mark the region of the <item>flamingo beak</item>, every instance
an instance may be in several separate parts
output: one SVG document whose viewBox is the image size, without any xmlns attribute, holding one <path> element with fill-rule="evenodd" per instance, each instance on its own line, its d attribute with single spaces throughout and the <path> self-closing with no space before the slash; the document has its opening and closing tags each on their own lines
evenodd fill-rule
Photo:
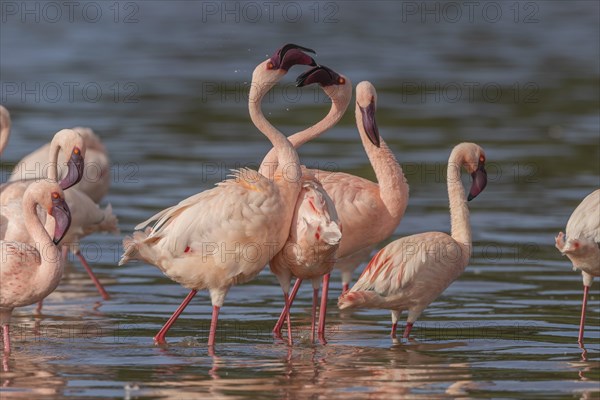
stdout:
<svg viewBox="0 0 600 400">
<path fill-rule="evenodd" d="M 68 168 L 67 175 L 59 183 L 61 189 L 65 190 L 71 187 L 76 184 L 81 180 L 83 176 L 84 166 L 84 159 L 79 148 L 75 147 L 67 164 Z"/>
<path fill-rule="evenodd" d="M 373 97 L 370 103 L 367 107 L 363 107 L 359 106 L 362 116 L 363 126 L 365 130 L 368 137 L 372 144 L 379 148 L 380 146 L 380 138 L 376 121 L 375 116 L 375 102 Z"/>
<path fill-rule="evenodd" d="M 470 201 L 479 195 L 485 188 L 487 184 L 487 173 L 485 169 L 484 163 L 479 162 L 478 169 L 471 174 L 472 178 L 472 183 L 468 197 L 468 201 Z"/>
<path fill-rule="evenodd" d="M 303 52 L 309 52 L 315 54 L 314 50 L 293 44 L 286 44 L 273 55 L 270 60 L 275 69 L 281 69 L 287 71 L 295 65 L 303 65 L 316 66 L 316 63 L 312 57 Z"/>
<path fill-rule="evenodd" d="M 53 205 L 50 213 L 54 218 L 56 222 L 55 225 L 53 241 L 56 246 L 63 238 L 65 234 L 68 230 L 70 226 L 71 222 L 71 216 L 69 208 L 67 204 L 63 198 L 54 198 L 53 201 Z"/>
</svg>

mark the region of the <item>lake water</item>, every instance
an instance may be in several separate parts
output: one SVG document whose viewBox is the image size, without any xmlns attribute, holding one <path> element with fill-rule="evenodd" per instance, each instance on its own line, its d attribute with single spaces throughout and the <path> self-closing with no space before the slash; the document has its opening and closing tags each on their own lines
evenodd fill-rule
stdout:
<svg viewBox="0 0 600 400">
<path fill-rule="evenodd" d="M 452 146 L 463 141 L 474 141 L 487 150 L 489 185 L 470 205 L 475 252 L 463 276 L 422 314 L 408 343 L 393 344 L 389 337 L 390 319 L 387 311 L 340 312 L 334 305 L 342 287 L 337 272 L 332 279 L 326 346 L 308 341 L 310 286 L 303 287 L 293 308 L 296 342 L 292 349 L 269 334 L 283 303 L 277 281 L 267 270 L 250 283 L 232 288 L 221 313 L 215 355 L 209 355 L 205 345 L 211 310 L 207 293 L 200 293 L 171 330 L 166 347 L 153 346 L 152 338 L 186 294 L 186 290 L 163 276 L 156 268 L 139 262 L 117 268 L 121 237 L 96 234 L 84 239 L 83 250 L 113 298 L 103 302 L 80 264 L 73 259 L 58 290 L 46 300 L 43 315 L 35 316 L 32 307 L 17 310 L 14 320 L 12 352 L 1 375 L 1 396 L 64 398 L 363 398 L 600 398 L 600 283 L 591 287 L 585 336 L 587 353 L 583 356 L 577 338 L 582 290 L 581 277 L 554 247 L 554 239 L 578 203 L 600 184 L 600 38 L 600 6 L 594 1 L 454 2 L 167 2 L 6 2 L 1 3 L 0 48 L 1 102 L 12 112 L 13 134 L 2 158 L 3 182 L 13 164 L 60 129 L 79 125 L 90 126 L 100 135 L 111 153 L 113 183 L 104 204 L 111 203 L 125 235 L 150 215 L 222 180 L 230 168 L 256 165 L 270 147 L 248 120 L 246 96 L 252 68 L 288 41 L 316 49 L 318 61 L 346 75 L 355 83 L 368 79 L 379 89 L 378 120 L 380 131 L 402 164 L 411 189 L 408 209 L 392 239 L 423 231 L 450 230 L 444 169 Z M 333 130 L 299 151 L 303 163 L 375 178 L 359 140 L 352 111 Z M 296 89 L 292 84 L 300 69 L 291 71 L 263 106 L 267 117 L 285 133 L 293 133 L 321 119 L 329 107 L 317 88 Z"/>
</svg>

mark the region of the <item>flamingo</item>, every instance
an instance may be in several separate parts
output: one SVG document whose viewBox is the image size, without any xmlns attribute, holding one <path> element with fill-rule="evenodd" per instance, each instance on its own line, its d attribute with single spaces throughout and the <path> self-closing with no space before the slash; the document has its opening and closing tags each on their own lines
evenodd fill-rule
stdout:
<svg viewBox="0 0 600 400">
<path fill-rule="evenodd" d="M 483 148 L 473 143 L 461 143 L 454 148 L 449 158 L 447 177 L 451 223 L 451 235 L 439 232 L 428 232 L 401 238 L 387 245 L 374 256 L 350 291 L 342 294 L 338 300 L 338 308 L 343 309 L 360 307 L 390 309 L 392 317 L 392 328 L 391 337 L 395 339 L 398 318 L 403 310 L 408 310 L 407 324 L 403 336 L 408 338 L 413 325 L 425 308 L 432 302 L 455 280 L 460 276 L 468 264 L 471 254 L 472 243 L 467 202 L 476 197 L 487 185 L 487 174 L 485 170 L 486 157 Z M 462 166 L 472 175 L 473 182 L 467 199 L 460 179 Z"/>
<path fill-rule="evenodd" d="M 131 259 L 137 259 L 155 265 L 167 276 L 191 291 L 173 315 L 154 338 L 156 343 L 164 343 L 166 334 L 181 313 L 199 290 L 208 288 L 213 308 L 208 343 L 209 350 L 214 347 L 218 315 L 230 286 L 247 282 L 257 276 L 272 257 L 281 250 L 289 233 L 295 202 L 301 189 L 301 173 L 298 155 L 285 136 L 270 124 L 263 115 L 260 106 L 264 96 L 286 73 L 295 64 L 314 65 L 314 60 L 302 52 L 305 48 L 291 44 L 283 47 L 272 57 L 259 64 L 253 72 L 250 93 L 249 111 L 252 121 L 271 142 L 277 152 L 278 167 L 272 181 L 255 170 L 243 169 L 233 171 L 233 178 L 218 183 L 216 187 L 187 198 L 176 205 L 162 211 L 134 228 L 141 229 L 155 221 L 154 227 L 136 232 L 123 240 L 124 253 L 118 265 L 123 265 Z"/>
<path fill-rule="evenodd" d="M 573 265 L 574 270 L 579 269 L 582 273 L 584 290 L 580 323 L 578 342 L 583 347 L 583 341 L 588 293 L 594 277 L 600 276 L 600 189 L 598 189 L 588 195 L 573 212 L 567 223 L 566 230 L 566 235 L 561 231 L 555 239 L 555 246 L 561 253 L 569 258 Z"/>
<path fill-rule="evenodd" d="M 290 287 L 291 276 L 295 276 L 299 286 L 303 279 L 311 279 L 313 286 L 313 296 L 311 340 L 314 340 L 316 306 L 321 277 L 325 276 L 319 320 L 319 339 L 324 342 L 324 337 L 326 306 L 329 278 L 329 274 L 335 263 L 334 255 L 338 248 L 342 236 L 339 219 L 332 201 L 321 185 L 310 172 L 303 168 L 303 187 L 297 199 L 289 238 L 283 248 L 269 263 L 271 271 L 276 275 L 283 290 L 285 306 L 283 313 L 287 316 L 288 334 L 288 343 L 292 343 L 288 296 Z M 299 134 L 308 136 L 320 134 L 336 124 L 341 119 L 352 97 L 352 84 L 349 79 L 324 66 L 320 65 L 304 73 L 297 81 L 298 86 L 304 86 L 313 83 L 319 83 L 332 101 L 331 110 L 324 119 Z M 274 152 L 269 152 L 261 165 L 261 170 L 278 163 L 273 159 Z M 275 327 L 274 334 L 280 335 L 281 325 Z"/>
<path fill-rule="evenodd" d="M 84 193 L 76 189 L 78 182 L 82 179 L 84 167 L 88 156 L 87 145 L 83 135 L 71 129 L 63 129 L 55 134 L 49 146 L 42 146 L 49 153 L 47 159 L 53 160 L 44 164 L 34 158 L 25 157 L 19 164 L 26 175 L 30 171 L 36 178 L 39 172 L 47 172 L 50 180 L 56 180 L 59 175 L 57 166 L 59 155 L 70 150 L 71 155 L 66 176 L 59 182 L 65 193 L 65 197 L 71 211 L 72 219 L 71 227 L 63 242 L 63 249 L 70 249 L 73 254 L 78 257 L 103 299 L 108 299 L 109 295 L 93 272 L 89 264 L 81 252 L 79 244 L 81 238 L 95 232 L 107 232 L 118 233 L 117 218 L 113 215 L 111 206 L 102 209 L 90 198 Z M 20 201 L 26 189 L 35 179 L 9 181 L 0 187 L 0 204 L 6 205 L 15 200 Z M 2 225 L 9 224 L 1 231 L 8 231 L 15 235 L 19 234 L 21 241 L 28 242 L 28 233 L 24 226 L 18 223 L 10 224 L 10 220 L 3 220 Z M 42 303 L 38 305 L 37 312 L 41 311 Z"/>
<path fill-rule="evenodd" d="M 89 196 L 91 200 L 97 203 L 108 193 L 110 182 L 110 161 L 105 147 L 93 130 L 87 127 L 75 127 L 71 129 L 78 133 L 85 144 L 86 149 L 83 178 L 74 187 Z M 36 178 L 45 177 L 46 171 L 39 167 L 48 165 L 53 162 L 58 169 L 57 174 L 62 177 L 65 173 L 59 166 L 64 165 L 65 157 L 64 153 L 60 153 L 56 157 L 51 149 L 53 143 L 48 143 L 22 158 L 15 166 L 8 180 L 13 181 Z"/>
<path fill-rule="evenodd" d="M 36 245 L 34 246 L 7 237 L 0 241 L 2 262 L 0 266 L 0 324 L 3 330 L 4 348 L 4 353 L 8 354 L 11 350 L 10 341 L 10 319 L 14 308 L 33 304 L 41 300 L 51 293 L 58 286 L 63 270 L 63 265 L 61 259 L 61 253 L 57 245 L 63 237 L 70 225 L 70 213 L 60 186 L 56 182 L 46 181 L 37 181 L 28 187 L 23 197 L 21 207 L 17 212 L 16 218 L 22 218 L 23 222 Z M 38 204 L 55 221 L 52 239 L 37 215 Z M 3 205 L 2 215 L 16 210 Z"/>
<path fill-rule="evenodd" d="M 320 170 L 307 170 L 316 177 L 333 201 L 344 231 L 337 254 L 335 267 L 342 270 L 343 291 L 347 292 L 352 273 L 362 260 L 368 257 L 376 244 L 388 238 L 399 224 L 407 206 L 409 189 L 401 167 L 385 142 L 379 135 L 375 117 L 377 94 L 375 89 L 371 83 L 365 81 L 356 85 L 356 122 L 364 148 L 375 172 L 378 183 L 346 173 Z M 319 134 L 313 131 L 311 135 L 299 133 L 290 137 L 290 141 L 297 147 Z M 273 332 L 279 332 L 287 315 L 284 307 Z M 291 293 L 289 303 L 291 307 L 301 281 L 296 281 Z M 325 326 L 320 325 L 320 335 Z"/>
<path fill-rule="evenodd" d="M 0 105 L 0 156 L 7 145 L 10 136 L 11 122 L 10 114 L 4 106 Z"/>
</svg>

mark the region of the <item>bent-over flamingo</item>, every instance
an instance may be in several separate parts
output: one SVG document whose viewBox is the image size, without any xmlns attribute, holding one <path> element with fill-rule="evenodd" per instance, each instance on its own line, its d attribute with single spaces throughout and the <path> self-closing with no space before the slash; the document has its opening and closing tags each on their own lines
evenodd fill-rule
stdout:
<svg viewBox="0 0 600 400">
<path fill-rule="evenodd" d="M 600 276 L 600 188 L 587 196 L 573 212 L 567 223 L 566 230 L 566 235 L 561 231 L 555 239 L 555 246 L 562 254 L 567 256 L 573 264 L 573 268 L 581 270 L 582 274 L 584 290 L 578 340 L 579 345 L 583 345 L 583 341 L 588 293 L 594 277 Z"/>
<path fill-rule="evenodd" d="M 289 233 L 296 199 L 301 188 L 301 173 L 298 155 L 285 136 L 269 123 L 263 115 L 260 107 L 264 95 L 286 74 L 288 69 L 297 64 L 314 65 L 314 60 L 302 52 L 303 48 L 295 45 L 286 45 L 271 58 L 259 64 L 253 72 L 250 93 L 249 111 L 252 120 L 277 150 L 279 166 L 272 180 L 250 169 L 234 170 L 234 177 L 219 183 L 216 187 L 185 199 L 177 205 L 162 211 L 135 227 L 141 229 L 156 220 L 152 228 L 148 227 L 144 232 L 134 232 L 133 237 L 126 237 L 122 243 L 125 251 L 118 265 L 122 265 L 131 259 L 139 259 L 157 266 L 168 277 L 191 290 L 187 297 L 155 337 L 156 342 L 163 343 L 167 332 L 198 290 L 209 289 L 213 310 L 208 341 L 209 348 L 214 347 L 218 315 L 228 291 L 232 285 L 247 282 L 257 276 L 272 257 L 283 247 Z"/>
<path fill-rule="evenodd" d="M 428 232 L 401 238 L 387 245 L 375 255 L 351 290 L 340 296 L 338 303 L 339 309 L 356 308 L 360 307 L 390 309 L 392 316 L 392 338 L 396 338 L 397 321 L 402 311 L 408 310 L 407 324 L 403 337 L 408 338 L 413 325 L 425 308 L 432 302 L 455 280 L 462 274 L 470 259 L 472 246 L 471 231 L 467 202 L 476 197 L 487 185 L 487 175 L 485 169 L 485 153 L 481 147 L 472 143 L 461 143 L 454 148 L 450 155 L 447 173 L 447 182 L 450 208 L 451 226 L 451 235 L 439 232 Z M 473 182 L 467 199 L 460 177 L 463 165 L 472 176 Z"/>
<path fill-rule="evenodd" d="M 337 259 L 335 267 L 342 270 L 343 290 L 347 292 L 352 273 L 362 260 L 368 257 L 375 245 L 391 236 L 404 214 L 408 201 L 409 188 L 401 167 L 384 140 L 380 137 L 375 117 L 377 98 L 376 90 L 371 83 L 365 81 L 356 85 L 356 96 L 357 100 L 355 112 L 357 125 L 362 143 L 376 175 L 378 183 L 346 173 L 313 169 L 308 171 L 315 175 L 333 201 L 343 229 L 343 233 L 340 246 L 336 254 Z M 311 139 L 310 135 L 299 133 L 289 138 L 297 147 Z M 290 305 L 298 290 L 300 282 L 296 281 L 290 297 Z M 282 312 L 274 330 L 280 330 L 286 314 Z"/>
<path fill-rule="evenodd" d="M 70 214 L 61 189 L 57 182 L 43 181 L 38 181 L 29 186 L 25 192 L 20 210 L 24 224 L 35 242 L 35 246 L 20 242 L 7 237 L 0 241 L 2 262 L 0 266 L 0 324 L 3 329 L 4 351 L 7 355 L 11 351 L 9 325 L 13 309 L 38 302 L 50 294 L 57 286 L 61 278 L 63 270 L 60 249 L 56 247 L 70 226 Z M 37 213 L 38 204 L 55 221 L 53 239 L 49 236 Z M 7 212 L 6 207 L 2 206 L 3 214 Z"/>
<path fill-rule="evenodd" d="M 71 129 L 78 133 L 85 144 L 86 151 L 82 179 L 73 187 L 89 196 L 91 200 L 97 203 L 108 193 L 110 182 L 110 161 L 105 147 L 93 130 L 87 127 L 75 127 Z M 65 165 L 65 154 L 61 153 L 55 156 L 50 149 L 52 143 L 48 143 L 22 158 L 15 166 L 8 180 L 13 181 L 37 178 L 42 178 L 46 176 L 45 167 L 54 163 L 58 169 L 58 176 L 62 178 L 66 173 L 61 166 Z"/>
<path fill-rule="evenodd" d="M 303 168 L 303 187 L 297 200 L 291 227 L 290 235 L 284 247 L 269 263 L 271 271 L 276 275 L 284 293 L 285 308 L 282 315 L 287 316 L 288 330 L 288 343 L 292 343 L 291 330 L 291 322 L 289 316 L 289 293 L 291 276 L 296 276 L 298 287 L 303 279 L 311 279 L 313 286 L 313 296 L 311 340 L 314 340 L 316 306 L 321 276 L 325 276 L 319 318 L 319 339 L 325 343 L 324 333 L 329 274 L 335 263 L 335 253 L 338 249 L 342 235 L 339 220 L 332 201 L 321 185 L 310 172 Z M 324 66 L 320 65 L 306 72 L 297 79 L 297 86 L 304 86 L 317 82 L 332 101 L 330 112 L 318 123 L 298 134 L 318 135 L 334 126 L 341 119 L 352 97 L 352 84 L 349 79 Z M 261 164 L 261 171 L 272 163 L 276 164 L 270 151 Z M 275 327 L 273 331 L 276 335 L 280 335 L 283 319 Z"/>
</svg>

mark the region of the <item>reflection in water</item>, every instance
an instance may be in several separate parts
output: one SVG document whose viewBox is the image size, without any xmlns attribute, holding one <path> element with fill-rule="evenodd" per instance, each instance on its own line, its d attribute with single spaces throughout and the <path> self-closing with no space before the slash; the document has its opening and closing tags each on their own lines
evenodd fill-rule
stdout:
<svg viewBox="0 0 600 400">
<path fill-rule="evenodd" d="M 26 351 L 12 352 L 9 358 L 4 356 L 3 360 L 8 371 L 4 371 L 0 373 L 1 392 L 9 395 L 15 397 L 31 398 L 37 396 L 46 396 L 59 395 L 67 385 L 68 379 L 61 376 L 59 365 L 52 363 L 54 357 L 36 355 Z M 3 393 L 0 397 L 4 397 Z"/>
</svg>

